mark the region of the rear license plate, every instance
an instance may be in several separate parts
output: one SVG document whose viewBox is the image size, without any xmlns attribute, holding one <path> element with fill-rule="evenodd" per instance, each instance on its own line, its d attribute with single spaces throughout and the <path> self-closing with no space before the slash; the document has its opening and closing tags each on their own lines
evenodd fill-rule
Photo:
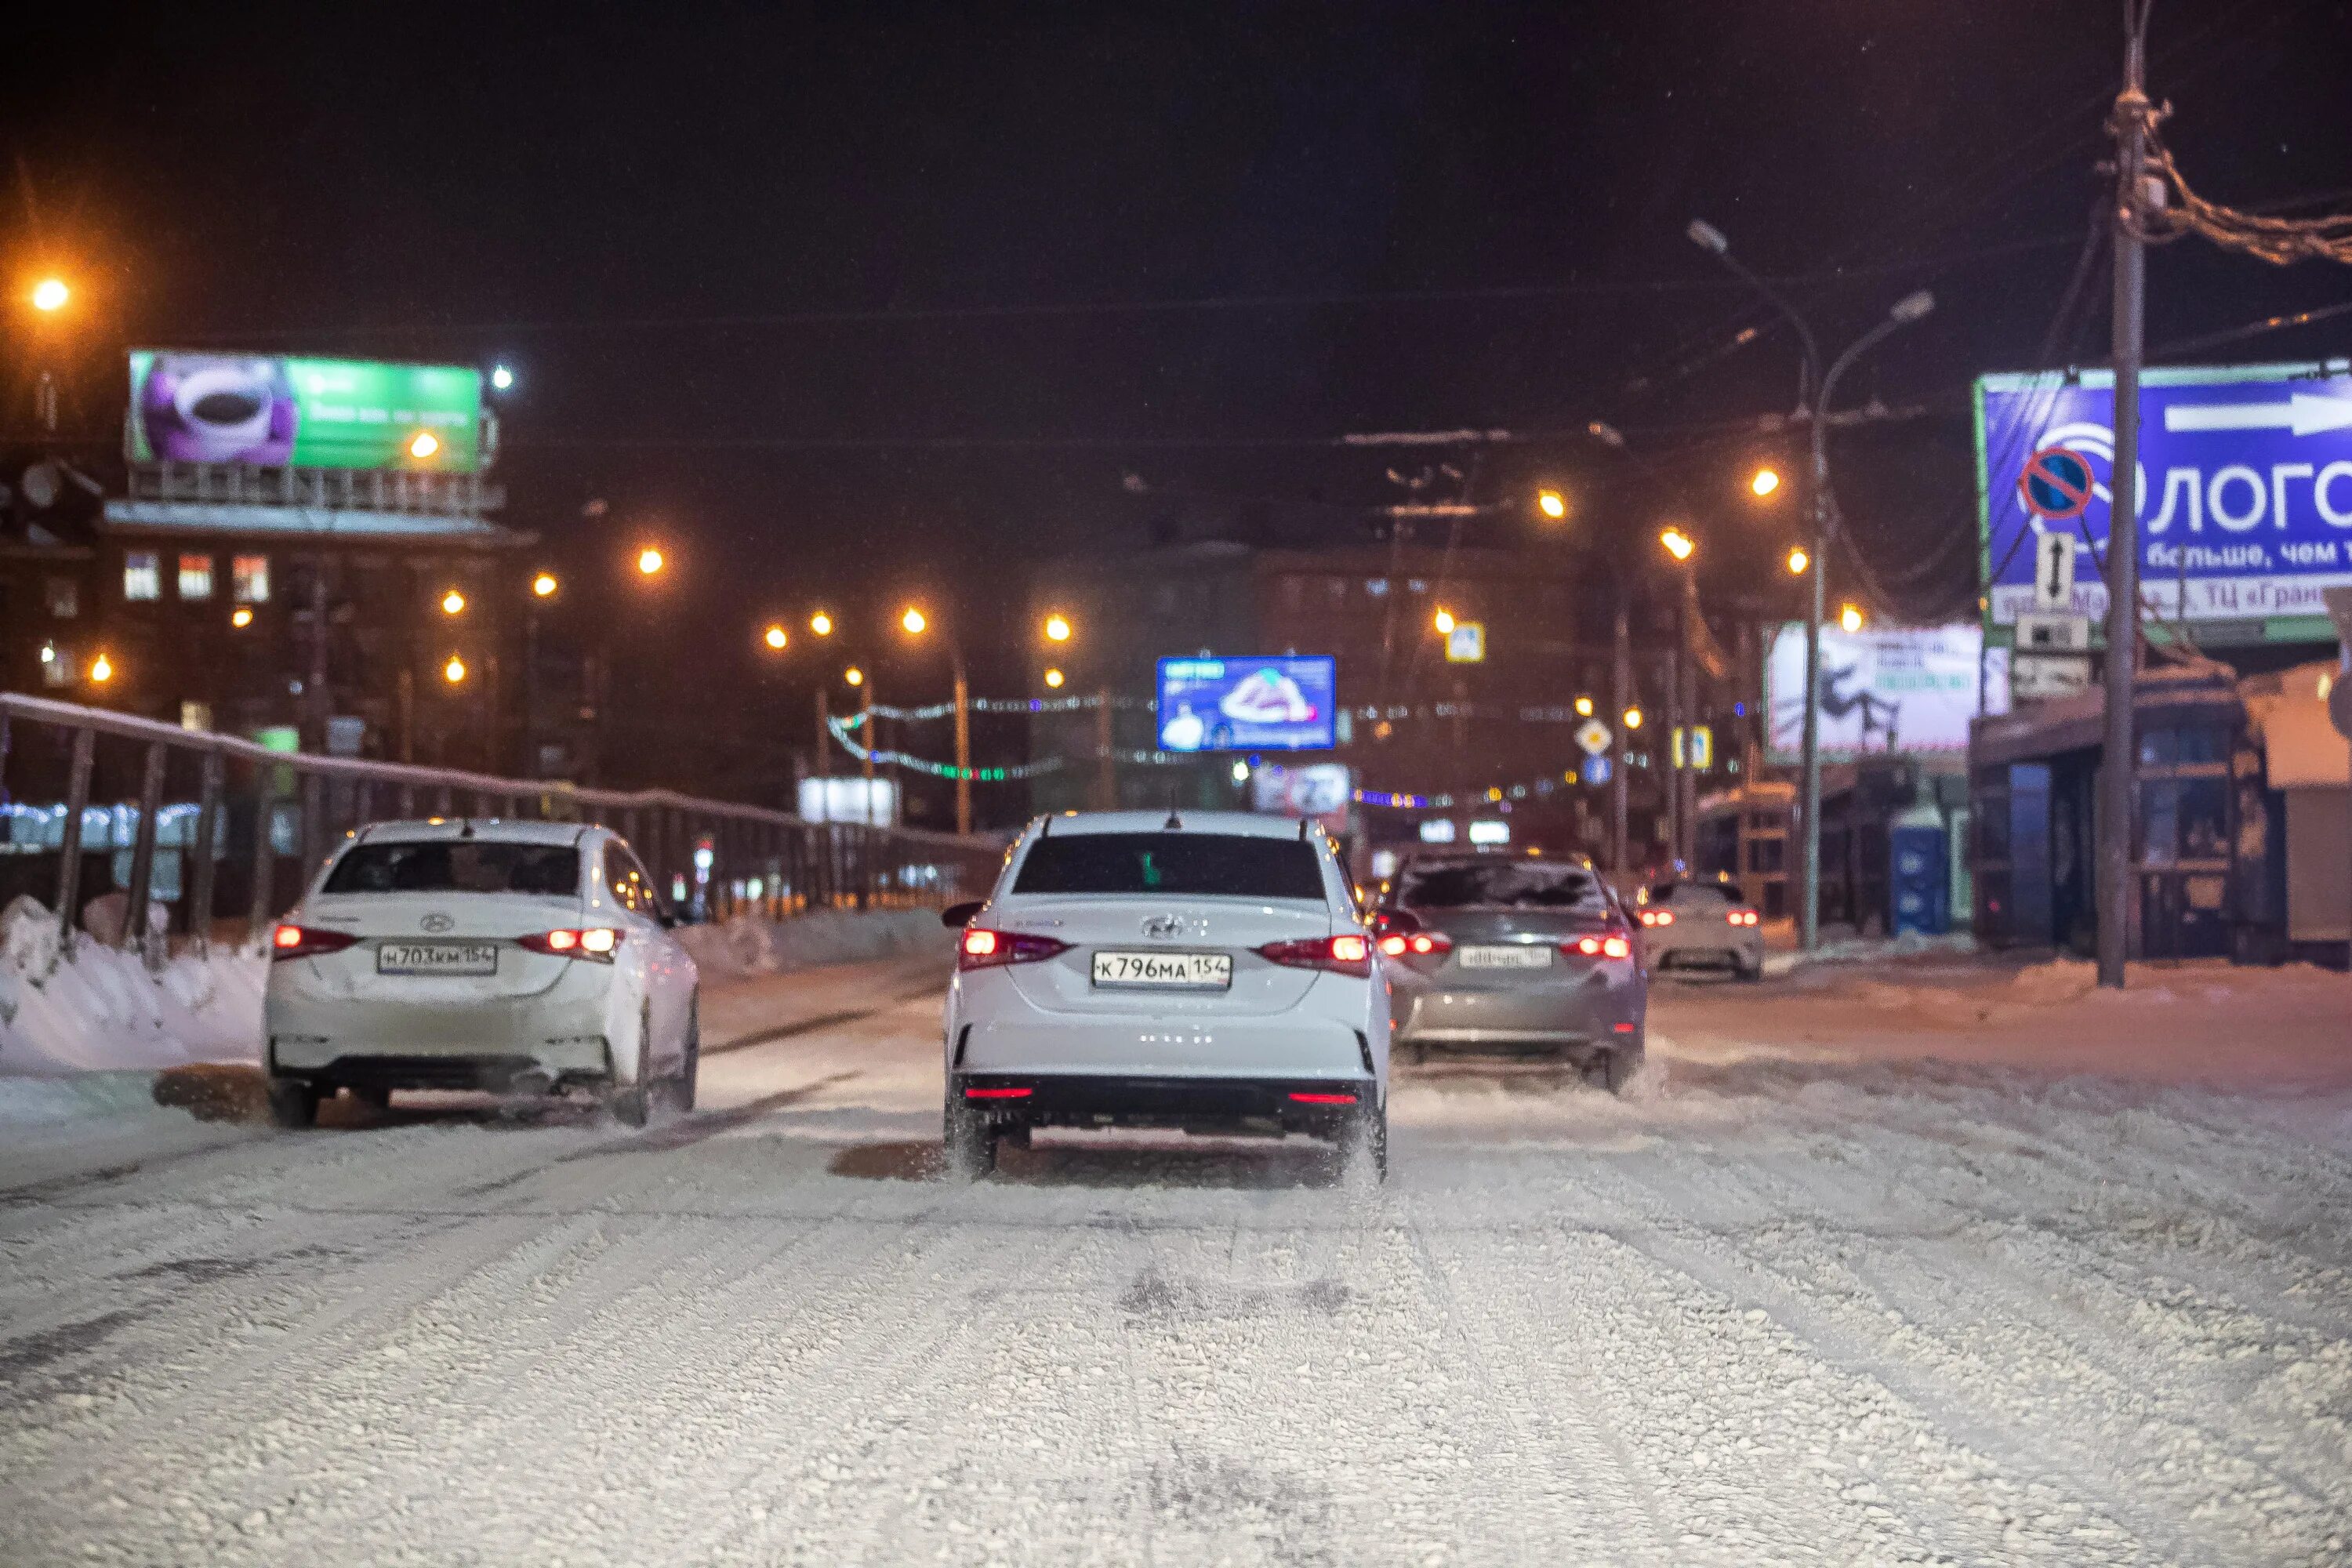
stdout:
<svg viewBox="0 0 2352 1568">
<path fill-rule="evenodd" d="M 1540 969 L 1550 967 L 1552 953 L 1549 945 L 1514 944 L 1501 945 L 1465 946 L 1457 950 L 1454 959 L 1460 967 L 1493 969 Z"/>
<path fill-rule="evenodd" d="M 1229 990 L 1232 977 L 1232 955 L 1221 952 L 1172 952 L 1096 951 L 1091 959 L 1091 981 L 1096 986 L 1214 990 Z"/>
<path fill-rule="evenodd" d="M 498 963 L 498 944 L 490 942 L 383 942 L 378 945 L 375 964 L 380 974 L 472 976 L 495 974 Z"/>
</svg>

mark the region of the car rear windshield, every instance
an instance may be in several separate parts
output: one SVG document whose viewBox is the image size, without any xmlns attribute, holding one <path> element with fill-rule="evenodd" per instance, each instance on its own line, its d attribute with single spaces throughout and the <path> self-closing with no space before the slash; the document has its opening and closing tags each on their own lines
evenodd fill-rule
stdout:
<svg viewBox="0 0 2352 1568">
<path fill-rule="evenodd" d="M 1553 910 L 1594 914 L 1607 913 L 1607 901 L 1599 879 L 1587 869 L 1552 862 L 1500 859 L 1471 863 L 1440 864 L 1405 869 L 1399 895 L 1401 906 L 1422 909 L 1494 908 Z"/>
<path fill-rule="evenodd" d="M 330 875 L 322 891 L 331 894 L 402 893 L 405 892 L 506 894 L 569 897 L 578 894 L 580 879 L 580 856 L 573 847 L 527 843 L 446 840 L 360 843 L 346 852 Z"/>
<path fill-rule="evenodd" d="M 1077 835 L 1042 838 L 1031 846 L 1012 890 L 1017 894 L 1195 895 L 1324 900 L 1325 891 L 1315 847 L 1299 839 L 1179 832 Z"/>
<path fill-rule="evenodd" d="M 1717 884 L 1703 883 L 1662 884 L 1650 889 L 1647 897 L 1651 902 L 1675 901 L 1690 903 L 1707 902 L 1732 903 L 1738 901 L 1738 889 Z"/>
</svg>

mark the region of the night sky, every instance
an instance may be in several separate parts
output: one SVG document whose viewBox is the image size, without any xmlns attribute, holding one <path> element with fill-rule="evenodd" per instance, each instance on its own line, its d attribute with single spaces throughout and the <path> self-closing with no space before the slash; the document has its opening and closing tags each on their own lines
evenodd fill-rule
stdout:
<svg viewBox="0 0 2352 1568">
<path fill-rule="evenodd" d="M 1736 480 L 1772 443 L 1724 424 L 1790 405 L 1797 380 L 1790 339 L 1682 233 L 1700 215 L 1801 302 L 1833 353 L 1909 289 L 1932 286 L 1941 308 L 1852 380 L 1853 395 L 1927 405 L 1931 418 L 1843 438 L 1837 452 L 1857 533 L 1890 566 L 1971 521 L 1965 387 L 1975 373 L 2033 363 L 2083 244 L 2121 50 L 2119 5 L 2074 0 L 1889 5 L 1882 0 L 1657 0 L 1643 5 L 1104 6 L 44 8 L 11 21 L 5 241 L 11 276 L 54 264 L 79 279 L 75 419 L 101 446 L 113 443 L 122 346 L 132 342 L 511 362 L 522 380 L 504 418 L 510 513 L 575 574 L 606 573 L 642 531 L 669 542 L 696 634 L 749 642 L 752 616 L 824 603 L 871 615 L 905 591 L 940 591 L 983 647 L 1037 557 L 1139 544 L 1167 494 L 1380 502 L 1386 458 L 1329 450 L 1342 431 L 1471 426 L 1559 434 L 1486 461 L 1481 500 L 1555 478 L 1579 494 L 1581 543 L 1646 545 L 1659 516 L 1688 518 L 1721 560 L 1790 527 L 1745 505 Z M 2231 202 L 2352 204 L 2352 6 L 2344 0 L 2158 0 L 2150 72 L 2174 151 L 2206 194 Z M 2152 344 L 2352 298 L 2342 269 L 2273 269 L 2180 246 L 2152 261 Z M 2285 358 L 2346 352 L 2343 319 L 2207 356 Z M 2105 350 L 2104 266 L 2058 349 L 2095 359 Z M 1622 427 L 1647 467 L 1636 473 L 1576 433 L 1596 417 Z M 1919 586 L 1919 608 L 1970 593 L 1965 570 Z"/>
</svg>

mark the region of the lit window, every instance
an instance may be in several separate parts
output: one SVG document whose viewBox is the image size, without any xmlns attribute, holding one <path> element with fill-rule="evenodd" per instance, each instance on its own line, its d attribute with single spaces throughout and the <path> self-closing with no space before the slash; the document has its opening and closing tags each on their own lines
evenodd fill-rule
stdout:
<svg viewBox="0 0 2352 1568">
<path fill-rule="evenodd" d="M 232 575 L 234 598 L 237 604 L 260 604 L 268 602 L 270 595 L 269 562 L 265 554 L 234 556 Z"/>
<path fill-rule="evenodd" d="M 50 576 L 45 581 L 45 599 L 48 614 L 55 618 L 75 618 L 79 612 L 78 581 L 70 577 Z"/>
<path fill-rule="evenodd" d="M 213 558 L 207 554 L 183 553 L 179 556 L 177 578 L 178 596 L 183 600 L 209 600 L 214 595 L 214 572 Z"/>
<path fill-rule="evenodd" d="M 152 552 L 131 552 L 125 554 L 123 571 L 123 596 L 126 601 L 154 601 L 161 597 L 161 580 L 159 556 Z"/>
<path fill-rule="evenodd" d="M 71 684 L 74 679 L 76 667 L 70 649 L 51 641 L 44 643 L 40 650 L 43 682 L 47 687 L 58 688 Z"/>
</svg>

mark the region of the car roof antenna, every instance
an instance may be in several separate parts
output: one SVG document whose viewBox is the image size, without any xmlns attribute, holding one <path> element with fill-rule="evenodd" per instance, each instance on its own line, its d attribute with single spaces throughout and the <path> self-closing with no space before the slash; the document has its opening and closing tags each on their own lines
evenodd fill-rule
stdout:
<svg viewBox="0 0 2352 1568">
<path fill-rule="evenodd" d="M 1182 830 L 1183 825 L 1179 815 L 1178 791 L 1171 785 L 1170 809 L 1169 814 L 1163 825 L 1163 830 Z"/>
<path fill-rule="evenodd" d="M 470 817 L 460 818 L 460 838 L 467 840 L 474 838 L 476 830 Z"/>
</svg>

